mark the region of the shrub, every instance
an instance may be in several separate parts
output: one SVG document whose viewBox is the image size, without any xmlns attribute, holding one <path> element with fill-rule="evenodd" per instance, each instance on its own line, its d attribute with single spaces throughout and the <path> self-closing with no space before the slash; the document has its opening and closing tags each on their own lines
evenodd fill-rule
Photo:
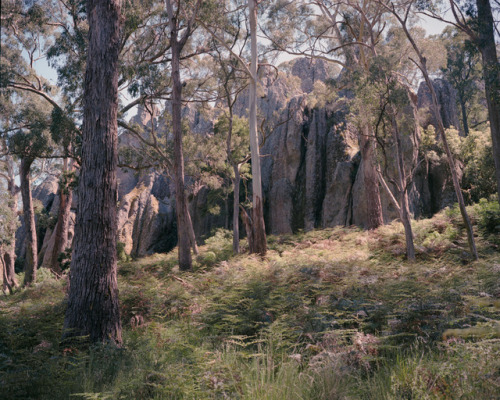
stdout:
<svg viewBox="0 0 500 400">
<path fill-rule="evenodd" d="M 485 200 L 487 199 L 481 199 L 479 203 L 476 207 L 476 209 L 478 216 L 478 226 L 484 233 L 489 234 L 493 234 L 500 235 L 500 205 L 496 200 L 490 201 Z"/>
<path fill-rule="evenodd" d="M 205 243 L 207 248 L 207 252 L 200 262 L 204 262 L 205 261 L 211 266 L 218 262 L 225 260 L 231 257 L 232 253 L 232 232 L 228 230 L 222 228 L 218 228 L 211 237 L 207 239 Z"/>
<path fill-rule="evenodd" d="M 125 243 L 123 242 L 117 242 L 116 248 L 118 260 L 124 262 L 130 261 L 130 256 L 126 253 L 125 248 Z"/>
</svg>

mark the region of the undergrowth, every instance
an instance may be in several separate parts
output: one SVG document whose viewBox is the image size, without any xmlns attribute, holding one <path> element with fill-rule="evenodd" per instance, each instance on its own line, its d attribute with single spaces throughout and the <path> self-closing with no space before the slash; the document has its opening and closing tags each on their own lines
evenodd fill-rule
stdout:
<svg viewBox="0 0 500 400">
<path fill-rule="evenodd" d="M 269 252 L 265 259 L 245 254 L 232 256 L 230 232 L 220 230 L 201 247 L 193 272 L 181 273 L 177 266 L 175 253 L 159 254 L 133 261 L 124 256 L 118 272 L 124 344 L 121 349 L 101 344 L 90 348 L 60 345 L 60 340 L 65 308 L 66 279 L 57 280 L 44 270 L 39 273 L 40 281 L 34 286 L 0 298 L 0 397 L 8 399 L 347 399 L 490 399 L 500 398 L 500 262 L 497 224 L 499 212 L 495 204 L 484 201 L 468 209 L 476 226 L 480 261 L 472 262 L 467 253 L 466 237 L 456 209 L 449 209 L 430 219 L 413 222 L 417 255 L 416 263 L 406 262 L 404 254 L 404 234 L 401 224 L 395 222 L 368 233 L 357 228 L 336 228 L 269 237 Z"/>
</svg>

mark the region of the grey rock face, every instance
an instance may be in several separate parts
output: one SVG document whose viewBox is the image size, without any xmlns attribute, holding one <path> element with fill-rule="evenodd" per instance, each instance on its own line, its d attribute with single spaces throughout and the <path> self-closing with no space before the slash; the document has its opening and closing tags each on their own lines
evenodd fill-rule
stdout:
<svg viewBox="0 0 500 400">
<path fill-rule="evenodd" d="M 443 122 L 445 128 L 453 127 L 458 128 L 460 126 L 457 108 L 457 95 L 455 89 L 446 81 L 442 79 L 434 79 L 432 83 L 437 96 L 438 102 L 440 106 L 440 112 Z M 423 112 L 423 120 L 420 122 L 425 129 L 429 124 L 436 126 L 436 121 L 431 108 L 432 102 L 431 94 L 426 83 L 422 82 L 419 86 L 418 93 L 418 109 Z"/>
<path fill-rule="evenodd" d="M 324 82 L 328 79 L 333 78 L 333 72 L 331 66 L 322 60 L 318 60 L 301 58 L 293 61 L 291 72 L 292 74 L 300 79 L 301 83 L 301 88 L 303 92 L 308 93 L 312 92 L 316 81 L 320 81 Z"/>
<path fill-rule="evenodd" d="M 329 179 L 322 209 L 322 226 L 327 227 L 351 225 L 352 216 L 352 201 L 353 175 L 356 171 L 356 164 L 351 161 L 338 161 L 333 174 Z"/>
</svg>

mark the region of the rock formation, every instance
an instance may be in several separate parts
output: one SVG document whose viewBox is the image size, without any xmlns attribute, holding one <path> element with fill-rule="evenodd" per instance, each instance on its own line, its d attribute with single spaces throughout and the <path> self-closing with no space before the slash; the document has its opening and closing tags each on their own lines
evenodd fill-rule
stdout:
<svg viewBox="0 0 500 400">
<path fill-rule="evenodd" d="M 362 162 L 358 149 L 358 135 L 355 127 L 350 122 L 347 108 L 343 102 L 310 108 L 309 104 L 316 82 L 335 78 L 335 71 L 323 61 L 300 59 L 291 62 L 278 75 L 273 68 L 262 68 L 260 72 L 259 102 L 260 118 L 264 120 L 267 134 L 262 150 L 262 179 L 264 192 L 266 227 L 270 233 L 278 234 L 339 225 L 364 225 L 366 218 L 364 207 L 364 186 L 360 166 Z M 139 171 L 121 169 L 118 174 L 119 184 L 118 214 L 119 238 L 128 254 L 142 256 L 153 252 L 168 251 L 176 245 L 175 195 L 171 179 L 161 171 L 151 169 Z M 410 208 L 415 217 L 428 216 L 455 201 L 446 164 L 434 159 L 425 159 L 417 169 L 410 191 Z M 221 215 L 215 216 L 206 212 L 208 188 L 202 186 L 190 198 L 190 210 L 196 235 L 200 238 L 206 237 L 214 228 L 229 226 L 231 207 L 221 206 Z M 441 105 L 441 112 L 446 126 L 459 126 L 452 88 L 444 81 L 436 80 L 435 85 Z M 57 181 L 48 179 L 34 191 L 34 197 L 39 199 L 52 216 L 57 212 Z M 213 121 L 193 108 L 186 107 L 182 113 L 196 134 L 209 135 L 213 130 Z M 429 95 L 424 84 L 418 90 L 418 108 L 424 116 L 423 125 L 433 124 L 433 119 L 428 115 Z M 165 129 L 157 118 L 153 118 L 142 108 L 130 123 L 146 126 L 155 124 L 156 129 Z M 384 218 L 386 223 L 399 216 L 385 193 L 381 191 Z M 405 157 L 411 159 L 418 151 L 418 134 L 405 140 Z M 120 146 L 139 146 L 138 139 L 123 133 L 120 137 Z M 242 95 L 236 106 L 236 114 L 245 115 L 248 106 L 246 96 Z M 50 237 L 49 229 L 39 248 L 43 254 Z M 18 243 L 22 243 L 22 227 L 18 233 Z M 22 255 L 22 245 L 17 251 Z"/>
</svg>

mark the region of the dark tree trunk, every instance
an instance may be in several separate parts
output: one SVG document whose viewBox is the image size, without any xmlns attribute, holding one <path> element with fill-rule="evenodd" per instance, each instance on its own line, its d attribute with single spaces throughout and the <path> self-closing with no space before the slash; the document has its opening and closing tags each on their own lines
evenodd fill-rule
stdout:
<svg viewBox="0 0 500 400">
<path fill-rule="evenodd" d="M 26 246 L 24 286 L 28 286 L 36 281 L 36 273 L 38 264 L 37 247 L 37 235 L 35 221 L 35 217 L 32 198 L 30 178 L 30 168 L 33 161 L 32 159 L 22 158 L 20 168 L 20 182 L 23 205 L 23 213 L 26 232 Z"/>
<path fill-rule="evenodd" d="M 437 124 L 437 130 L 443 144 L 451 174 L 455 192 L 467 234 L 469 247 L 472 256 L 474 260 L 478 260 L 478 255 L 475 242 L 472 225 L 471 221 L 467 213 L 457 173 L 456 166 L 453 156 L 449 148 L 444 127 L 439 108 L 439 104 L 437 100 L 437 96 L 433 85 L 430 79 L 427 71 L 425 58 L 419 52 L 420 66 L 421 70 L 432 97 L 432 108 Z M 406 30 L 407 38 L 409 34 Z M 417 48 L 415 44 L 413 48 Z"/>
<path fill-rule="evenodd" d="M 252 179 L 253 201 L 252 216 L 253 246 L 250 246 L 250 252 L 254 252 L 264 256 L 267 251 L 267 244 L 264 219 L 260 161 L 258 133 L 257 130 L 257 98 L 256 94 L 258 77 L 257 72 L 258 67 L 257 54 L 257 9 L 255 0 L 248 0 L 251 41 L 251 66 L 250 71 L 252 75 L 250 80 L 249 101 L 250 110 L 249 115 L 250 141 L 252 165 Z"/>
<path fill-rule="evenodd" d="M 174 163 L 175 185 L 176 210 L 177 218 L 179 270 L 190 270 L 192 267 L 192 259 L 191 254 L 192 236 L 188 222 L 188 214 L 187 200 L 185 194 L 184 171 L 184 163 L 182 141 L 182 123 L 181 119 L 182 99 L 182 84 L 180 76 L 180 55 L 182 48 L 179 44 L 176 37 L 177 33 L 172 32 L 171 42 L 172 56 L 172 78 L 173 82 L 172 95 L 172 126 L 174 138 Z"/>
<path fill-rule="evenodd" d="M 199 254 L 198 245 L 197 247 L 196 237 L 189 210 L 187 199 L 185 202 L 185 206 L 186 226 L 187 226 L 190 240 L 192 249 L 194 254 L 197 255 Z"/>
<path fill-rule="evenodd" d="M 262 198 L 258 196 L 255 196 L 254 199 L 252 211 L 252 222 L 253 236 L 254 248 L 252 252 L 260 254 L 261 256 L 265 256 L 267 252 L 267 241 L 266 236 L 264 219 L 263 212 L 263 207 Z"/>
<path fill-rule="evenodd" d="M 428 76 L 426 76 L 427 85 L 432 93 L 434 114 L 438 124 L 438 131 L 442 141 L 447 157 L 448 164 L 450 168 L 456 196 L 467 233 L 468 241 L 471 254 L 474 260 L 478 260 L 478 255 L 475 243 L 472 225 L 465 207 L 465 204 L 461 190 L 454 159 L 448 145 L 445 130 L 440 116 L 438 103 L 434 88 Z"/>
<path fill-rule="evenodd" d="M 396 13 L 392 11 L 394 16 L 398 19 L 403 29 L 406 36 L 410 42 L 418 57 L 419 61 L 418 67 L 422 73 L 428 88 L 431 94 L 432 102 L 432 110 L 437 123 L 437 131 L 442 140 L 451 174 L 455 192 L 467 234 L 469 246 L 473 259 L 477 260 L 478 256 L 471 222 L 465 207 L 463 196 L 461 190 L 454 159 L 449 148 L 443 123 L 435 90 L 428 73 L 426 64 L 426 60 L 409 31 L 406 25 L 406 19 L 404 20 Z"/>
<path fill-rule="evenodd" d="M 233 168 L 235 176 L 233 180 L 233 187 L 234 191 L 233 192 L 234 196 L 233 201 L 233 253 L 238 255 L 240 251 L 239 240 L 239 206 L 240 184 L 240 178 L 239 167 L 237 164 L 233 164 Z"/>
<path fill-rule="evenodd" d="M 12 293 L 14 289 L 19 286 L 15 276 L 15 250 L 12 248 L 3 253 L 3 262 L 5 263 L 3 273 L 3 288 L 4 292 L 8 291 Z"/>
<path fill-rule="evenodd" d="M 10 221 L 11 225 L 9 231 L 11 236 L 9 248 L 3 254 L 4 265 L 3 278 L 3 289 L 12 293 L 14 288 L 18 287 L 19 285 L 16 279 L 15 272 L 15 261 L 16 257 L 15 250 L 15 244 L 16 240 L 15 236 L 17 228 L 16 221 L 15 219 Z M 15 179 L 13 161 L 11 156 L 8 156 L 7 163 L 9 180 L 8 181 L 8 190 L 10 195 L 9 206 L 13 215 L 17 215 L 18 203 L 18 188 L 15 183 Z"/>
<path fill-rule="evenodd" d="M 116 176 L 117 158 L 118 59 L 120 44 L 120 21 L 121 17 L 120 0 L 87 0 L 87 14 L 89 25 L 89 42 L 84 93 L 82 157 L 78 190 L 79 202 L 77 214 L 70 278 L 69 300 L 64 323 L 63 338 L 76 337 L 87 337 L 90 342 L 111 342 L 119 345 L 122 341 L 118 299 L 116 242 L 117 232 L 117 180 Z"/>
<path fill-rule="evenodd" d="M 246 211 L 242 206 L 241 209 L 241 215 L 242 221 L 246 231 L 248 244 L 250 253 L 256 253 L 255 247 L 255 242 L 253 236 L 254 234 L 252 228 L 252 222 Z"/>
<path fill-rule="evenodd" d="M 362 171 L 364 180 L 365 195 L 366 201 L 366 213 L 367 217 L 366 226 L 369 230 L 375 229 L 384 224 L 383 223 L 382 208 L 381 204 L 379 187 L 378 182 L 377 172 L 374 160 L 375 156 L 374 151 L 374 136 L 371 131 L 370 127 L 367 124 L 363 129 L 360 142 L 361 148 L 362 165 L 363 167 Z"/>
<path fill-rule="evenodd" d="M 491 8 L 489 0 L 477 0 L 477 4 L 479 33 L 477 44 L 482 56 L 483 72 L 490 125 L 491 134 L 492 138 L 493 156 L 496 171 L 498 200 L 500 203 L 500 65 L 497 57 L 493 25 L 493 20 Z"/>
<path fill-rule="evenodd" d="M 461 96 L 460 96 L 459 100 L 461 108 L 462 118 L 463 127 L 464 131 L 464 135 L 466 138 L 469 134 L 468 118 L 467 117 L 466 105 Z"/>
<path fill-rule="evenodd" d="M 415 251 L 410 216 L 409 203 L 408 199 L 407 178 L 404 166 L 403 152 L 399 130 L 395 117 L 392 118 L 393 130 L 393 134 L 396 146 L 396 151 L 400 198 L 400 215 L 402 223 L 404 227 L 405 233 L 406 247 L 407 259 L 411 261 L 415 261 Z"/>
</svg>

